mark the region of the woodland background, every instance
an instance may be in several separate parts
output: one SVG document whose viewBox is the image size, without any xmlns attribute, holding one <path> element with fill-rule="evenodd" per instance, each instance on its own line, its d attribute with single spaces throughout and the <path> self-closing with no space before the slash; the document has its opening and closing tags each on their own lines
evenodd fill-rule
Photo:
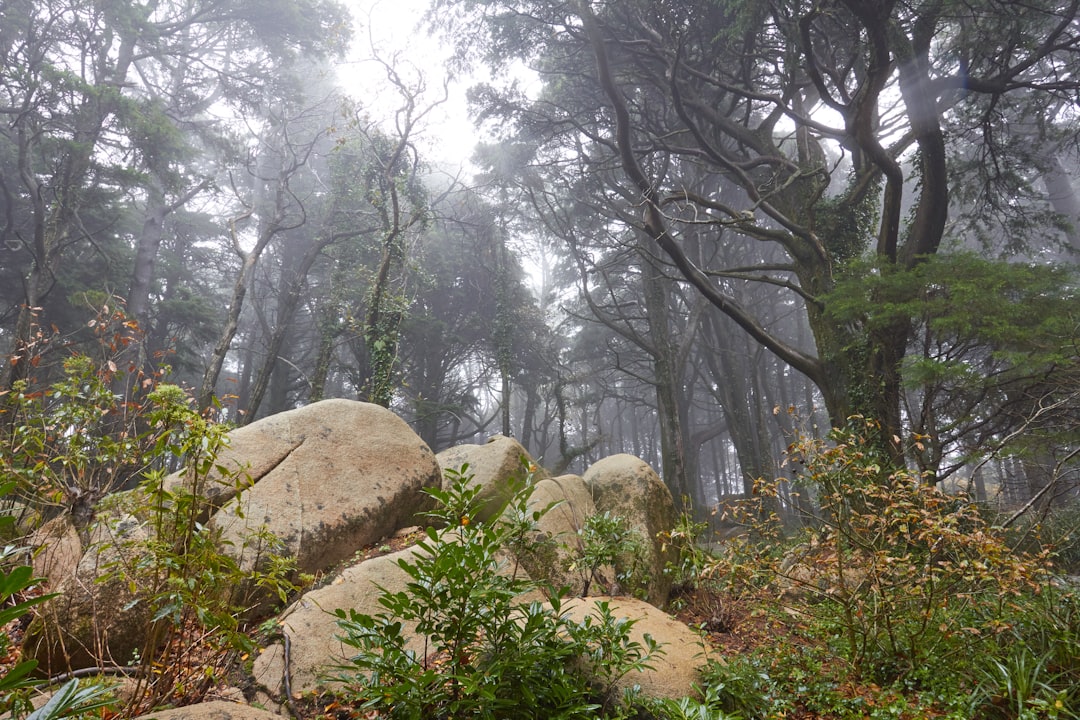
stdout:
<svg viewBox="0 0 1080 720">
<path fill-rule="evenodd" d="M 478 131 L 470 169 L 450 171 L 424 156 L 419 143 L 448 90 L 414 58 L 377 56 L 362 68 L 385 76 L 394 93 L 373 105 L 342 90 L 344 52 L 369 32 L 332 0 L 3 1 L 0 11 L 0 338 L 3 394 L 40 392 L 61 377 L 64 358 L 84 352 L 118 397 L 132 400 L 162 377 L 191 388 L 200 406 L 237 425 L 326 397 L 354 397 L 392 407 L 436 450 L 499 432 L 513 436 L 554 471 L 577 469 L 605 455 L 627 451 L 657 466 L 670 490 L 700 512 L 785 472 L 784 452 L 798 432 L 817 436 L 857 415 L 873 421 L 882 452 L 930 482 L 971 491 L 981 500 L 1046 507 L 1076 495 L 1080 314 L 1077 295 L 1080 25 L 1076 3 L 1035 0 L 1021 13 L 997 0 L 894 2 L 631 1 L 614 3 L 436 0 L 420 30 L 451 49 L 450 77 L 481 77 L 468 93 Z"/>
</svg>

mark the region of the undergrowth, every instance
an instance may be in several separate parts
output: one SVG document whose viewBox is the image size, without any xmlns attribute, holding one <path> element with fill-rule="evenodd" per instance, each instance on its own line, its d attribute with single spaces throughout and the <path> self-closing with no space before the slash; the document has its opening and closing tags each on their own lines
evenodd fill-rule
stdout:
<svg viewBox="0 0 1080 720">
<path fill-rule="evenodd" d="M 663 649 L 649 636 L 636 640 L 630 634 L 634 621 L 616 616 L 608 603 L 600 600 L 582 623 L 572 621 L 564 611 L 566 599 L 557 589 L 547 588 L 514 572 L 503 550 L 525 531 L 521 518 L 538 521 L 545 510 L 527 512 L 530 482 L 511 501 L 513 522 L 477 520 L 479 487 L 469 487 L 468 465 L 448 473 L 448 490 L 428 489 L 439 506 L 429 514 L 433 522 L 412 558 L 398 561 L 410 579 L 404 592 L 384 591 L 379 601 L 387 610 L 375 615 L 337 611 L 342 640 L 355 653 L 347 666 L 340 668 L 336 678 L 345 682 L 354 702 L 382 717 L 415 720 L 433 718 L 629 718 L 635 704 L 632 692 L 625 697 L 616 691 L 620 680 L 632 671 L 644 669 Z M 527 593 L 548 596 L 548 602 L 520 600 Z"/>
<path fill-rule="evenodd" d="M 34 659 L 15 664 L 0 680 L 0 704 L 14 711 L 15 720 L 29 713 L 30 694 L 56 686 L 47 680 L 29 678 L 30 672 L 62 673 L 69 651 L 89 656 L 90 671 L 130 674 L 136 681 L 123 703 L 114 703 L 110 713 L 133 716 L 158 705 L 196 702 L 221 679 L 220 672 L 235 654 L 253 650 L 247 619 L 253 606 L 269 598 L 280 601 L 293 589 L 293 564 L 280 553 L 280 543 L 259 531 L 240 541 L 266 549 L 257 567 L 242 567 L 237 559 L 242 548 L 230 547 L 206 519 L 215 508 L 209 498 L 223 488 L 238 494 L 251 484 L 243 470 L 223 466 L 217 458 L 226 445 L 229 426 L 212 421 L 195 410 L 190 396 L 181 388 L 164 383 L 165 371 L 148 376 L 121 361 L 136 325 L 119 311 L 105 307 L 93 325 L 99 334 L 100 358 L 72 354 L 51 383 L 22 380 L 0 397 L 0 536 L 11 548 L 0 559 L 4 608 L 0 620 L 36 616 L 26 630 L 26 639 L 55 665 L 37 667 Z M 95 588 L 81 588 L 77 582 L 44 590 L 100 594 L 89 616 L 78 619 L 95 634 L 82 647 L 68 630 L 76 619 L 63 615 L 65 598 L 41 594 L 43 579 L 33 578 L 29 564 L 33 532 L 51 519 L 67 522 L 79 537 L 85 557 L 99 558 Z M 90 679 L 63 685 L 36 720 L 84 713 L 100 704 L 105 683 Z M 107 640 L 110 622 L 137 626 L 144 643 L 129 656 L 114 657 Z M 187 468 L 181 476 L 170 476 L 171 470 Z M 10 638 L 0 633 L 0 649 Z"/>
<path fill-rule="evenodd" d="M 470 486 L 467 466 L 448 473 L 447 490 L 429 490 L 437 505 L 415 553 L 398 563 L 409 579 L 403 592 L 383 591 L 380 614 L 337 613 L 342 640 L 354 655 L 333 677 L 344 682 L 349 704 L 373 717 L 415 720 L 451 718 L 632 718 L 636 720 L 706 720 L 774 718 L 943 718 L 985 720 L 1080 718 L 1080 600 L 1077 583 L 1066 575 L 1078 567 L 1077 512 L 1064 509 L 1007 534 L 966 497 L 942 494 L 915 472 L 895 468 L 880 454 L 874 424 L 858 418 L 825 440 L 802 438 L 792 443 L 787 461 L 806 495 L 795 504 L 807 513 L 797 531 L 779 521 L 780 486 L 759 480 L 754 497 L 732 511 L 748 532 L 728 541 L 715 557 L 702 550 L 704 526 L 687 516 L 659 540 L 678 551 L 669 571 L 680 603 L 695 595 L 703 633 L 730 634 L 742 622 L 783 629 L 740 652 L 714 659 L 704 668 L 698 697 L 660 700 L 642 697 L 627 679 L 663 654 L 661 645 L 615 613 L 611 603 L 594 599 L 585 621 L 572 621 L 565 591 L 524 576 L 516 558 L 555 559 L 558 548 L 536 528 L 549 508 L 530 507 L 532 464 L 501 516 L 479 521 L 479 488 Z M 0 708 L 16 720 L 48 720 L 108 711 L 128 716 L 161 704 L 197 702 L 235 654 L 253 651 L 248 619 L 267 598 L 281 600 L 293 589 L 293 569 L 268 535 L 257 533 L 241 541 L 269 550 L 259 563 L 240 566 L 241 548 L 228 547 L 207 520 L 216 484 L 234 494 L 247 488 L 245 474 L 218 463 L 228 429 L 195 412 L 187 395 L 158 376 L 123 382 L 113 360 L 75 356 L 66 363 L 61 376 L 44 388 L 19 383 L 0 405 L 0 625 L 44 610 L 52 599 L 30 567 L 25 538 L 48 519 L 66 514 L 85 542 L 98 526 L 136 524 L 146 532 L 112 540 L 119 553 L 101 580 L 139 589 L 126 608 L 145 625 L 147 642 L 130 660 L 139 683 L 132 698 L 117 704 L 100 681 L 62 682 L 47 705 L 34 711 L 29 704 L 34 660 L 11 664 L 0 676 Z M 639 570 L 643 542 L 622 517 L 598 513 L 571 538 L 570 561 L 586 592 L 601 584 L 606 567 L 617 573 L 608 591 L 638 592 L 648 580 Z M 7 634 L 0 634 L 0 656 L 11 650 Z M 749 606 L 753 617 L 738 616 L 731 608 Z M 182 483 L 168 473 L 187 467 Z"/>
<path fill-rule="evenodd" d="M 721 581 L 730 593 L 764 597 L 761 609 L 793 629 L 781 639 L 735 658 L 710 664 L 704 680 L 724 709 L 747 718 L 814 717 L 863 718 L 1071 718 L 1080 716 L 1080 625 L 1077 620 L 1077 587 L 1053 579 L 1049 553 L 1018 550 L 967 498 L 943 494 L 912 471 L 893 468 L 873 450 L 874 425 L 855 417 L 849 429 L 834 431 L 826 441 L 803 438 L 791 445 L 788 461 L 797 464 L 800 486 L 811 490 L 817 513 L 800 530 L 784 532 L 777 517 L 761 510 L 779 492 L 775 483 L 758 483 L 758 497 L 735 511 L 752 532 L 727 544 L 725 551 L 708 565 L 702 576 Z"/>
</svg>

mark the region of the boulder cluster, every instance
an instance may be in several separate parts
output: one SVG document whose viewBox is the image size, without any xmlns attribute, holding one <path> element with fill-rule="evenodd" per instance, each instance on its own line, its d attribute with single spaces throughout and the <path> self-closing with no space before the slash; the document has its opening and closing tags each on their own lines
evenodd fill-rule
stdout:
<svg viewBox="0 0 1080 720">
<path fill-rule="evenodd" d="M 649 464 L 628 454 L 607 457 L 590 466 L 583 475 L 548 476 L 517 441 L 497 434 L 482 445 L 458 445 L 437 455 L 393 412 L 374 405 L 338 398 L 285 412 L 230 432 L 228 448 L 217 458 L 218 471 L 245 481 L 207 485 L 211 511 L 204 521 L 219 531 L 224 552 L 231 553 L 242 568 L 254 569 L 266 553 L 251 537 L 273 538 L 276 552 L 295 560 L 297 571 L 322 580 L 275 616 L 279 634 L 255 657 L 250 687 L 262 689 L 257 697 L 234 692 L 235 702 L 216 701 L 173 711 L 175 718 L 246 718 L 272 714 L 244 703 L 282 711 L 286 680 L 294 696 L 326 685 L 331 670 L 348 660 L 334 613 L 338 609 L 374 615 L 383 610 L 378 601 L 382 592 L 403 590 L 409 578 L 398 562 L 419 552 L 414 546 L 364 560 L 360 550 L 414 530 L 434 503 L 424 489 L 443 486 L 446 474 L 467 465 L 471 484 L 480 487 L 480 521 L 501 514 L 523 478 L 523 466 L 532 469 L 530 507 L 551 509 L 538 520 L 536 536 L 552 540 L 553 553 L 521 555 L 516 562 L 530 575 L 569 589 L 572 600 L 563 600 L 563 612 L 580 621 L 603 598 L 617 615 L 634 619 L 633 634 L 640 638 L 647 633 L 662 643 L 664 654 L 650 662 L 653 668 L 624 678 L 651 697 L 689 696 L 709 650 L 699 635 L 663 611 L 671 589 L 665 567 L 673 558 L 660 538 L 677 520 L 671 494 Z M 66 518 L 58 518 L 38 531 L 35 569 L 57 596 L 42 606 L 22 649 L 46 674 L 123 663 L 146 644 L 145 634 L 154 626 L 137 584 L 110 570 L 138 560 L 124 554 L 140 545 L 121 541 L 153 533 L 137 512 L 138 496 L 121 501 L 113 498 L 90 529 L 79 533 Z M 600 512 L 620 516 L 642 536 L 646 584 L 633 597 L 579 597 L 586 584 L 570 563 L 587 518 Z M 182 471 L 166 480 L 175 488 L 191 479 Z M 611 582 L 591 586 L 602 592 L 614 588 Z M 423 638 L 414 637 L 415 647 L 423 648 Z"/>
</svg>

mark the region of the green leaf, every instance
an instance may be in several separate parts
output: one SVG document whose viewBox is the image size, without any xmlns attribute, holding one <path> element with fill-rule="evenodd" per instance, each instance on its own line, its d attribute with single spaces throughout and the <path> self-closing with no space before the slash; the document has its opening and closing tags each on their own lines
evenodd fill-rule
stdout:
<svg viewBox="0 0 1080 720">
<path fill-rule="evenodd" d="M 19 663 L 9 669 L 0 679 L 0 693 L 6 692 L 21 688 L 33 684 L 25 679 L 38 665 L 38 660 L 31 659 Z"/>
<path fill-rule="evenodd" d="M 11 596 L 15 593 L 29 588 L 36 584 L 32 576 L 33 571 L 31 567 L 23 565 L 14 568 L 0 578 L 0 601 L 4 600 Z"/>
<path fill-rule="evenodd" d="M 77 713 L 86 713 L 99 708 L 105 707 L 110 704 L 110 690 L 104 685 L 92 685 L 81 687 L 78 680 L 73 679 L 56 691 L 46 704 L 28 716 L 25 720 L 55 720 L 64 716 Z"/>
</svg>

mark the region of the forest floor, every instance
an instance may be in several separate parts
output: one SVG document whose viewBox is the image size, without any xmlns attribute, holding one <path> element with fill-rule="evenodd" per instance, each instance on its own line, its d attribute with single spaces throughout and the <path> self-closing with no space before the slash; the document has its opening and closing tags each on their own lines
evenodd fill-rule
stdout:
<svg viewBox="0 0 1080 720">
<path fill-rule="evenodd" d="M 813 635 L 806 613 L 798 607 L 800 602 L 781 597 L 772 589 L 763 589 L 739 595 L 707 584 L 673 592 L 668 611 L 684 624 L 697 630 L 706 637 L 712 650 L 711 656 L 729 664 L 741 659 L 788 657 L 788 667 L 799 664 L 798 658 L 828 658 L 817 666 L 817 681 L 830 687 L 828 691 L 850 709 L 844 712 L 814 709 L 796 700 L 795 707 L 767 717 L 788 720 L 833 720 L 856 717 L 849 711 L 852 706 L 868 708 L 878 707 L 899 699 L 898 692 L 886 690 L 871 682 L 858 680 L 855 673 L 850 672 L 845 661 L 827 647 L 823 640 Z M 295 703 L 302 720 L 378 720 L 378 714 L 364 715 L 330 698 L 306 697 Z M 360 550 L 350 562 L 368 559 L 400 550 L 419 541 L 420 533 L 415 531 Z M 888 714 L 898 720 L 931 720 L 946 714 L 915 700 L 909 709 Z M 776 675 L 783 675 L 785 668 L 774 668 Z"/>
<path fill-rule="evenodd" d="M 703 632 L 713 650 L 713 656 L 729 666 L 741 658 L 753 658 L 772 663 L 773 667 L 762 667 L 763 671 L 772 673 L 779 684 L 796 684 L 791 677 L 782 677 L 800 664 L 797 658 L 805 658 L 807 676 L 808 696 L 816 692 L 815 682 L 829 687 L 829 693 L 838 699 L 838 705 L 872 708 L 898 699 L 897 693 L 888 691 L 871 682 L 859 680 L 855 673 L 849 672 L 845 661 L 826 647 L 823 640 L 813 635 L 806 617 L 793 602 L 779 598 L 774 591 L 760 590 L 753 594 L 737 596 L 726 591 L 704 587 L 697 587 L 674 598 L 672 612 L 680 621 Z M 794 707 L 776 716 L 791 720 L 823 720 L 851 716 L 850 712 L 819 711 L 799 701 L 796 692 Z M 913 714 L 896 714 L 897 718 L 924 719 L 938 716 L 932 707 L 913 708 Z"/>
</svg>

